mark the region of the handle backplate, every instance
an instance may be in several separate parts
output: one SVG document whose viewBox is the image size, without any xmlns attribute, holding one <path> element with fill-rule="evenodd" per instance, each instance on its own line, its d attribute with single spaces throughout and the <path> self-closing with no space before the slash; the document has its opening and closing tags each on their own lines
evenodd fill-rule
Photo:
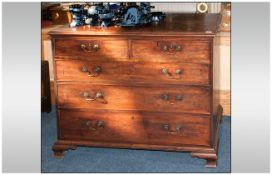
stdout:
<svg viewBox="0 0 272 175">
<path fill-rule="evenodd" d="M 94 42 L 90 42 L 86 44 L 80 44 L 81 51 L 82 50 L 85 52 L 95 52 L 99 50 L 100 48 L 99 44 L 97 42 L 93 41 Z"/>
<path fill-rule="evenodd" d="M 95 131 L 99 129 L 100 128 L 105 128 L 106 124 L 105 125 L 105 121 L 101 120 L 93 121 L 95 120 L 83 120 L 82 123 L 83 126 L 91 130 Z"/>
<path fill-rule="evenodd" d="M 105 104 L 107 104 L 107 102 L 104 97 L 103 93 L 101 91 L 97 91 L 94 96 L 95 97 L 90 97 L 88 92 L 86 91 L 84 91 L 83 94 L 84 99 L 87 101 L 95 101 Z"/>
<path fill-rule="evenodd" d="M 162 94 L 161 97 L 162 100 L 171 104 L 175 104 L 175 103 L 183 100 L 184 98 L 184 96 L 180 94 L 173 96 L 169 95 L 171 94 L 166 93 L 164 94 Z"/>
<path fill-rule="evenodd" d="M 182 77 L 180 76 L 183 72 L 183 70 L 181 69 L 177 69 L 176 68 L 175 73 L 170 73 L 168 69 L 166 68 L 162 68 L 161 70 L 162 74 L 163 74 L 168 77 L 173 78 L 178 78 Z"/>
<path fill-rule="evenodd" d="M 102 70 L 101 66 L 94 66 L 92 70 L 93 71 L 89 71 L 88 67 L 86 66 L 82 66 L 81 71 L 85 73 L 86 72 L 87 72 L 89 77 L 95 77 L 100 75 L 102 71 Z"/>
<path fill-rule="evenodd" d="M 158 42 L 158 45 L 161 51 L 168 54 L 174 54 L 178 52 L 181 52 L 182 50 L 182 46 L 180 44 L 172 42 Z"/>
<path fill-rule="evenodd" d="M 166 134 L 171 134 L 169 135 L 176 134 L 180 134 L 182 131 L 182 125 L 180 124 L 175 125 L 175 130 L 171 130 L 171 125 L 169 124 L 162 124 L 162 129 L 168 133 Z"/>
</svg>

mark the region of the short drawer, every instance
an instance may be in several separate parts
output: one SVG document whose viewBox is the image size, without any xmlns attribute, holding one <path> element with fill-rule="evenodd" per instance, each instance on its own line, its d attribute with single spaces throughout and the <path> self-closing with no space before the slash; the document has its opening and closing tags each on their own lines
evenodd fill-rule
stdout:
<svg viewBox="0 0 272 175">
<path fill-rule="evenodd" d="M 123 112 L 123 113 L 111 111 L 109 112 L 98 110 L 60 110 L 59 119 L 60 135 L 62 139 L 69 139 L 90 140 L 97 141 L 120 142 L 144 142 L 146 138 L 145 133 L 143 129 L 142 122 L 141 118 L 137 117 L 138 118 L 134 117 L 135 114 Z"/>
<path fill-rule="evenodd" d="M 206 113 L 210 113 L 210 88 L 206 87 L 186 86 L 164 87 L 152 87 L 144 86 L 146 87 L 128 86 L 108 85 L 82 84 L 58 84 L 58 100 L 60 108 L 74 108 L 97 109 L 137 110 L 172 112 L 179 112 Z"/>
<path fill-rule="evenodd" d="M 132 56 L 133 60 L 151 62 L 183 62 L 202 63 L 206 64 L 210 63 L 210 42 L 204 41 L 196 41 L 174 40 L 160 40 L 162 41 L 154 40 L 134 40 L 132 43 Z"/>
<path fill-rule="evenodd" d="M 141 144 L 168 145 L 179 145 L 183 144 L 202 145 L 210 145 L 210 117 L 203 115 L 182 114 L 160 113 L 124 111 L 87 110 L 89 111 L 75 110 L 60 110 L 60 118 L 59 122 L 61 139 L 74 140 L 86 140 L 102 142 L 135 143 Z"/>
<path fill-rule="evenodd" d="M 64 81 L 85 81 L 101 83 L 130 83 L 135 82 L 139 83 L 162 84 L 187 84 L 206 85 L 210 85 L 209 69 L 209 65 L 202 64 L 180 63 L 173 64 L 169 63 L 152 63 L 154 64 L 147 63 L 115 62 L 103 62 L 77 61 L 64 61 L 60 60 L 56 62 L 56 70 L 57 80 Z"/>
<path fill-rule="evenodd" d="M 109 60 L 122 61 L 127 59 L 128 57 L 128 51 L 127 40 L 115 40 L 107 39 L 109 40 L 93 39 L 71 39 L 67 38 L 69 39 L 56 39 L 55 42 L 55 56 L 58 58 L 69 58 L 78 59 L 80 58 L 94 60 Z"/>
</svg>

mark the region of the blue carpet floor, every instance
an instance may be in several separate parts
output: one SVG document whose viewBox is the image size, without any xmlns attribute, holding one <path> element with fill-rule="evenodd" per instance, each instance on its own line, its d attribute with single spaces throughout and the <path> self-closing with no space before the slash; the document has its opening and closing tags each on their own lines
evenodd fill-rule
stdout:
<svg viewBox="0 0 272 175">
<path fill-rule="evenodd" d="M 103 172 L 127 172 L 125 173 L 134 172 L 208 172 L 230 172 L 230 117 L 225 117 L 220 128 L 219 137 L 220 135 L 219 152 L 219 156 L 217 168 L 204 168 L 205 160 L 191 157 L 189 153 L 155 151 L 141 150 L 119 149 L 87 147 L 78 147 L 76 150 L 66 151 L 64 159 L 56 159 L 52 157 L 53 153 L 51 149 L 53 143 L 57 140 L 57 136 L 55 108 L 53 108 L 52 112 L 48 114 L 46 113 L 42 113 L 42 173 L 49 172 L 55 173 L 58 172 L 98 172 L 96 173 Z"/>
</svg>

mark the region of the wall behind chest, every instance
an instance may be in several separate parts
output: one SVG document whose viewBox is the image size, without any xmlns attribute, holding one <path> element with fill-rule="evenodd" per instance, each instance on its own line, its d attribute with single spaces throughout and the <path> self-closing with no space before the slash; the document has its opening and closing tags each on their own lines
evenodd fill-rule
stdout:
<svg viewBox="0 0 272 175">
<path fill-rule="evenodd" d="M 155 6 L 154 11 L 172 12 L 179 13 L 195 13 L 197 8 L 197 3 L 173 3 L 175 2 L 169 3 L 161 2 L 157 2 L 155 3 L 151 3 L 151 5 Z M 209 8 L 208 12 L 211 13 L 219 13 L 221 8 L 221 3 L 207 3 Z"/>
</svg>

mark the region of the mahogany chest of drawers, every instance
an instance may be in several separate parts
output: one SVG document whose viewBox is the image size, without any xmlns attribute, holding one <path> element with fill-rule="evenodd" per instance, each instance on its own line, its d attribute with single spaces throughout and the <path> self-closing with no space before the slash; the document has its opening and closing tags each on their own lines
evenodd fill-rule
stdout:
<svg viewBox="0 0 272 175">
<path fill-rule="evenodd" d="M 217 76 L 213 74 L 213 70 L 219 69 L 213 60 L 213 39 L 216 33 L 220 20 L 220 16 L 215 14 L 167 14 L 164 22 L 137 27 L 124 28 L 120 27 L 110 27 L 103 29 L 96 27 L 84 26 L 73 28 L 66 27 L 50 32 L 52 38 L 54 58 L 55 86 L 58 108 L 58 140 L 53 146 L 54 155 L 61 158 L 65 150 L 74 149 L 78 146 L 85 146 L 108 147 L 191 152 L 191 156 L 207 159 L 206 167 L 216 167 L 218 144 L 218 128 L 222 114 L 222 108 L 216 99 L 217 94 L 212 85 L 218 81 Z"/>
</svg>

